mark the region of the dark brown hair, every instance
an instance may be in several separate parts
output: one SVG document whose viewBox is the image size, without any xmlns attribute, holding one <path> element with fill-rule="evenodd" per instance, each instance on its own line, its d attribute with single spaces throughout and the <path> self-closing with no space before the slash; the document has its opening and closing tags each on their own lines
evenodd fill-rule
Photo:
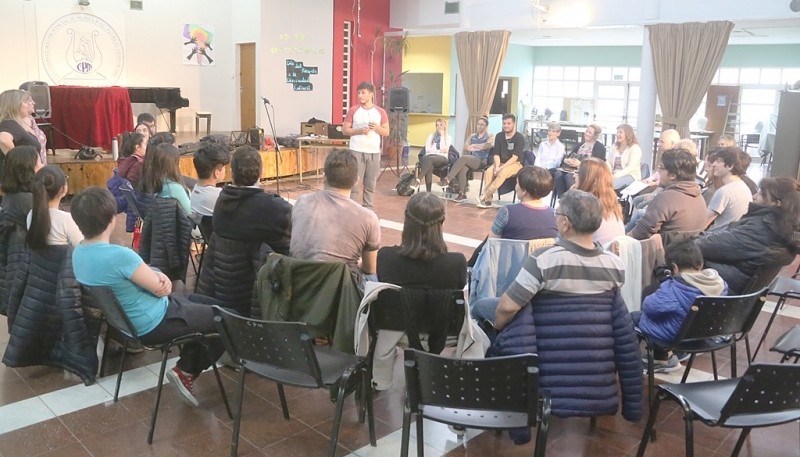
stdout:
<svg viewBox="0 0 800 457">
<path fill-rule="evenodd" d="M 58 167 L 54 165 L 48 165 L 39 170 L 35 175 L 32 184 L 33 201 L 31 217 L 31 223 L 26 236 L 26 243 L 31 249 L 38 250 L 47 248 L 47 239 L 51 229 L 51 221 L 49 207 L 49 201 L 57 198 L 61 190 L 66 183 L 66 178 L 62 170 Z"/>
<path fill-rule="evenodd" d="M 443 238 L 442 227 L 445 217 L 445 207 L 442 201 L 432 193 L 424 192 L 415 194 L 409 199 L 405 212 L 405 217 L 401 240 L 400 254 L 414 259 L 425 260 L 431 260 L 447 252 L 447 247 Z"/>
</svg>

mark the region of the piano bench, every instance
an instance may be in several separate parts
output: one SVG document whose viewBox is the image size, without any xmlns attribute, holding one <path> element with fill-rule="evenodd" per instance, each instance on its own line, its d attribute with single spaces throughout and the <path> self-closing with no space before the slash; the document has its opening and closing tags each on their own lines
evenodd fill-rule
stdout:
<svg viewBox="0 0 800 457">
<path fill-rule="evenodd" d="M 211 126 L 211 122 L 212 112 L 197 111 L 195 117 L 196 135 L 199 135 L 200 120 L 201 118 L 206 120 L 206 135 L 210 135 Z"/>
</svg>

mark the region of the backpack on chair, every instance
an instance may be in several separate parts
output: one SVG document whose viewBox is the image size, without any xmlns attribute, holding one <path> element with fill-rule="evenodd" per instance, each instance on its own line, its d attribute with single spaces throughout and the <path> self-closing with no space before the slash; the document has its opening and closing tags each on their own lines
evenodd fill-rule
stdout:
<svg viewBox="0 0 800 457">
<path fill-rule="evenodd" d="M 400 180 L 396 186 L 396 190 L 399 196 L 410 196 L 414 194 L 416 190 L 412 187 L 416 181 L 415 175 L 409 172 L 405 172 L 400 176 Z"/>
</svg>

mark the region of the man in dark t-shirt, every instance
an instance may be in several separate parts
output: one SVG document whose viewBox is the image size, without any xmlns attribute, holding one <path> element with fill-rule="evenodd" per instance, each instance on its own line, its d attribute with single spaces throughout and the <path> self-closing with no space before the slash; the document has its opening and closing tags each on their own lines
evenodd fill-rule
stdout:
<svg viewBox="0 0 800 457">
<path fill-rule="evenodd" d="M 503 131 L 496 135 L 494 145 L 490 153 L 489 160 L 490 166 L 485 172 L 485 186 L 483 194 L 477 206 L 481 208 L 490 208 L 494 192 L 509 178 L 515 176 L 522 167 L 522 159 L 524 144 L 524 137 L 516 129 L 516 119 L 515 115 L 508 113 L 503 115 Z"/>
</svg>

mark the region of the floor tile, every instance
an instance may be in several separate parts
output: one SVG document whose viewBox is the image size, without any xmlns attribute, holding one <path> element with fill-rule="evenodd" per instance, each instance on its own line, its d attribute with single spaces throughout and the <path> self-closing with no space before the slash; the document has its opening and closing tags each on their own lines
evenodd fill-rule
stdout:
<svg viewBox="0 0 800 457">
<path fill-rule="evenodd" d="M 23 457 L 34 456 L 55 450 L 70 445 L 74 444 L 78 441 L 58 419 L 54 418 L 47 421 L 38 423 L 3 434 L 0 438 L 0 455 L 11 457 Z M 0 417 L 0 421 L 5 420 Z"/>
<path fill-rule="evenodd" d="M 100 386 L 96 384 L 90 386 L 78 385 L 45 394 L 38 397 L 57 415 L 63 415 L 113 400 L 113 396 Z"/>
<path fill-rule="evenodd" d="M 0 414 L 0 435 L 15 430 L 21 429 L 25 427 L 55 418 L 54 414 L 40 398 L 36 397 L 28 398 L 2 407 L 2 414 Z M 4 440 L 6 436 L 1 436 L 0 443 Z"/>
</svg>

